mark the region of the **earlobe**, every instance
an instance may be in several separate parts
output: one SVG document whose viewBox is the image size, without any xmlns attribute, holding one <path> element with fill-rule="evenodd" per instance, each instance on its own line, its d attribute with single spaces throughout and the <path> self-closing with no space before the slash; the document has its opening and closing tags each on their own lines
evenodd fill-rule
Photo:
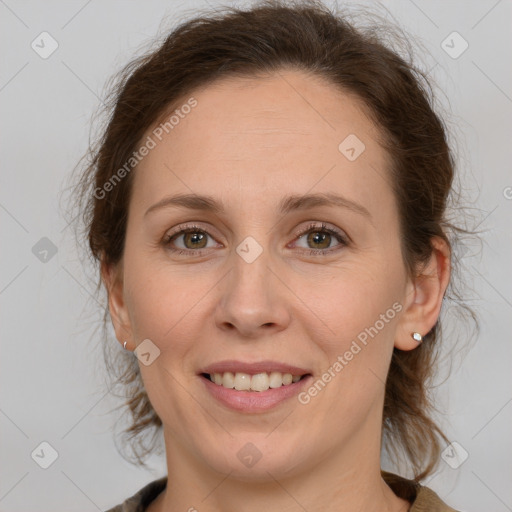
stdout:
<svg viewBox="0 0 512 512">
<path fill-rule="evenodd" d="M 431 330 L 437 322 L 441 308 L 444 295 L 450 279 L 450 249 L 446 241 L 438 237 L 434 237 L 431 242 L 433 247 L 432 254 L 428 263 L 421 275 L 417 276 L 412 284 L 413 299 L 406 308 L 399 322 L 395 338 L 395 348 L 406 351 L 415 349 L 423 339 Z M 420 336 L 413 336 L 416 332 Z"/>
<path fill-rule="evenodd" d="M 413 350 L 413 349 L 418 347 L 423 341 L 423 335 L 418 332 L 414 331 L 409 333 L 409 338 L 402 336 L 397 340 L 396 340 L 394 345 L 397 349 L 405 351 Z"/>
</svg>

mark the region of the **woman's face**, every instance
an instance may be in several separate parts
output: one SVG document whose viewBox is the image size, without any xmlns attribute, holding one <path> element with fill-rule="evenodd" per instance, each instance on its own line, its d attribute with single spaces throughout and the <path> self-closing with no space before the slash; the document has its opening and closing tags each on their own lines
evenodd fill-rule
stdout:
<svg viewBox="0 0 512 512">
<path fill-rule="evenodd" d="M 135 169 L 123 260 L 111 309 L 118 338 L 136 346 L 146 339 L 144 362 L 139 360 L 143 381 L 152 404 L 163 423 L 167 449 L 202 466 L 243 479 L 268 479 L 268 473 L 288 476 L 335 457 L 353 458 L 361 455 L 359 448 L 378 453 L 385 381 L 395 340 L 400 338 L 403 349 L 415 348 L 417 342 L 409 340 L 410 325 L 405 326 L 408 308 L 415 299 L 414 287 L 407 278 L 401 256 L 398 212 L 390 184 L 387 154 L 377 143 L 378 131 L 353 98 L 340 92 L 331 85 L 297 71 L 286 71 L 268 78 L 228 79 L 192 93 L 194 107 L 181 109 L 166 131 L 153 125 L 141 141 L 151 147 Z M 221 363 L 219 370 L 231 369 L 240 388 L 249 380 L 245 374 L 271 373 L 270 362 L 300 368 L 290 372 L 310 375 L 299 382 L 262 392 L 221 389 L 202 375 L 209 366 Z M 180 195 L 207 196 L 212 203 L 191 199 L 174 204 L 165 200 Z M 341 198 L 331 203 L 310 200 L 309 196 Z M 265 375 L 254 380 L 266 387 Z M 263 367 L 242 365 L 263 362 Z"/>
</svg>

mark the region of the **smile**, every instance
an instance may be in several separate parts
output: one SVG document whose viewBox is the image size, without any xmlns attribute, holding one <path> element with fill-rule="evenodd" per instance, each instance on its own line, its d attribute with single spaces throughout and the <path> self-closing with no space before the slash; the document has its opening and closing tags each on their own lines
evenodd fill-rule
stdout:
<svg viewBox="0 0 512 512">
<path fill-rule="evenodd" d="M 223 384 L 214 383 L 209 374 L 201 373 L 199 379 L 203 382 L 207 393 L 223 406 L 235 411 L 245 413 L 262 413 L 285 403 L 298 395 L 313 381 L 313 376 L 309 374 L 295 377 L 290 374 L 280 374 L 276 372 L 252 375 L 227 372 L 222 374 L 217 374 L 217 382 L 222 378 Z M 228 385 L 232 381 L 234 387 L 236 379 L 245 389 L 237 389 L 224 386 L 225 378 Z M 260 391 L 251 390 L 252 386 L 264 388 Z M 276 385 L 278 387 L 270 387 L 271 383 Z M 290 380 L 291 377 L 291 383 L 285 384 Z M 226 373 L 230 374 L 226 379 Z M 215 373 L 212 378 L 215 380 Z"/>
<path fill-rule="evenodd" d="M 298 381 L 306 375 L 293 375 L 289 373 L 274 372 L 264 372 L 253 375 L 242 372 L 229 372 L 209 374 L 203 374 L 218 386 L 239 391 L 249 391 L 262 392 L 271 388 L 274 389 L 289 385 Z"/>
</svg>

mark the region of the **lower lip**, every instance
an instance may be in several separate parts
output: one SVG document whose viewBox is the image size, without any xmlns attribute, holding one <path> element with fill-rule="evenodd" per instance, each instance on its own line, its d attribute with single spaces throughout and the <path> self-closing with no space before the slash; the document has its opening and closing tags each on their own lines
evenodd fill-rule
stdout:
<svg viewBox="0 0 512 512">
<path fill-rule="evenodd" d="M 200 379 L 204 382 L 207 390 L 220 402 L 224 405 L 239 412 L 244 412 L 248 413 L 266 411 L 295 396 L 313 379 L 311 374 L 294 383 L 276 388 L 271 388 L 265 391 L 258 392 L 254 391 L 239 391 L 215 384 L 210 379 L 200 375 Z"/>
</svg>

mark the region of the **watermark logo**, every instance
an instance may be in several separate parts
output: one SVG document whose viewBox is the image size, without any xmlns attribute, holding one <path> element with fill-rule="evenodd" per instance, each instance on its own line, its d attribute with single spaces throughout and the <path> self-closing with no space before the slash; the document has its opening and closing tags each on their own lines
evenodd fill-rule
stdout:
<svg viewBox="0 0 512 512">
<path fill-rule="evenodd" d="M 354 134 L 350 134 L 339 144 L 338 149 L 349 161 L 353 162 L 364 152 L 366 148 L 364 143 Z"/>
<path fill-rule="evenodd" d="M 33 40 L 31 44 L 31 48 L 43 59 L 47 59 L 57 50 L 59 45 L 57 41 L 47 32 L 43 31 Z"/>
<path fill-rule="evenodd" d="M 318 380 L 305 391 L 299 393 L 298 398 L 299 402 L 304 405 L 308 404 L 313 397 L 317 396 L 336 375 L 340 373 L 369 342 L 369 336 L 373 339 L 385 326 L 391 320 L 395 317 L 397 313 L 401 311 L 403 307 L 399 302 L 395 302 L 385 313 L 380 315 L 378 320 L 371 326 L 366 328 L 357 335 L 357 339 L 352 341 L 350 348 L 344 352 L 344 354 L 338 356 L 336 360 Z"/>
<path fill-rule="evenodd" d="M 42 263 L 46 263 L 56 255 L 58 249 L 49 238 L 43 236 L 32 248 L 32 252 Z"/>
<path fill-rule="evenodd" d="M 146 139 L 136 152 L 135 150 L 128 159 L 102 186 L 95 189 L 93 194 L 96 199 L 101 200 L 105 198 L 108 192 L 112 191 L 118 183 L 128 175 L 138 163 L 142 161 L 144 157 L 148 155 L 150 151 L 156 147 L 158 142 L 162 141 L 164 134 L 168 134 L 179 124 L 180 120 L 185 118 L 197 104 L 197 100 L 192 96 L 187 102 L 178 109 L 177 108 L 168 119 L 153 129 L 151 134 L 146 137 Z"/>
<path fill-rule="evenodd" d="M 469 46 L 469 44 L 458 32 L 454 31 L 443 40 L 441 44 L 441 48 L 453 59 L 457 59 L 466 51 Z"/>
<path fill-rule="evenodd" d="M 242 259 L 248 263 L 251 263 L 255 261 L 263 251 L 263 249 L 259 243 L 252 237 L 248 236 L 237 246 L 236 251 Z"/>
<path fill-rule="evenodd" d="M 446 447 L 441 454 L 441 458 L 453 469 L 457 469 L 466 461 L 469 456 L 468 452 L 458 442 L 454 441 Z"/>
<path fill-rule="evenodd" d="M 246 467 L 251 468 L 262 458 L 262 454 L 260 450 L 252 443 L 248 442 L 238 451 L 237 456 L 238 458 Z"/>
<path fill-rule="evenodd" d="M 57 451 L 47 441 L 43 441 L 33 450 L 31 454 L 31 458 L 43 469 L 48 469 L 57 459 L 59 455 Z"/>
<path fill-rule="evenodd" d="M 134 352 L 138 359 L 146 366 L 151 365 L 160 355 L 160 350 L 157 345 L 153 343 L 150 339 L 145 339 L 137 346 Z"/>
</svg>

